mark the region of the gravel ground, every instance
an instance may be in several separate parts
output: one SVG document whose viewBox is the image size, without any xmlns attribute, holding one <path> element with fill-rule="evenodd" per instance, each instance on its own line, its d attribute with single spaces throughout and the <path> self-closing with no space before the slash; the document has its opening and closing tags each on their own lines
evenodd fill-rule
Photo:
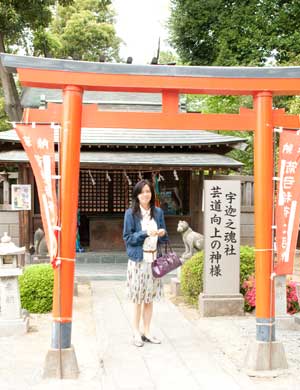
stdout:
<svg viewBox="0 0 300 390">
<path fill-rule="evenodd" d="M 247 314 L 243 317 L 228 317 L 200 318 L 198 310 L 184 303 L 182 297 L 172 298 L 169 293 L 169 299 L 181 310 L 183 314 L 195 327 L 197 331 L 205 333 L 209 339 L 219 351 L 219 359 L 222 360 L 222 356 L 227 356 L 224 360 L 224 365 L 227 358 L 239 371 L 244 371 L 244 362 L 249 343 L 255 341 L 256 335 L 256 323 L 255 313 Z M 276 340 L 283 343 L 288 364 L 288 369 L 284 371 L 279 375 L 275 377 L 250 377 L 253 384 L 253 389 L 280 390 L 300 390 L 300 324 L 296 325 L 297 330 L 287 330 L 281 329 L 276 324 Z M 294 264 L 294 271 L 291 279 L 300 283 L 300 250 L 296 249 Z"/>
<path fill-rule="evenodd" d="M 227 317 L 201 318 L 197 310 L 183 303 L 182 297 L 174 298 L 169 297 L 178 307 L 189 321 L 194 325 L 198 332 L 205 333 L 207 337 L 217 349 L 218 357 L 222 365 L 222 357 L 224 357 L 224 365 L 227 359 L 240 371 L 244 371 L 244 361 L 247 351 L 249 343 L 255 341 L 255 335 L 256 331 L 254 314 L 246 315 L 242 317 Z M 276 340 L 280 341 L 283 343 L 289 368 L 276 377 L 252 377 L 253 389 L 300 390 L 300 325 L 298 330 L 283 330 L 276 327 Z"/>
<path fill-rule="evenodd" d="M 86 284 L 78 284 L 79 296 L 74 298 L 74 326 L 72 336 L 81 373 L 77 380 L 43 380 L 41 376 L 43 362 L 45 358 L 45 352 L 50 348 L 51 326 L 51 318 L 50 314 L 42 315 L 31 315 L 30 322 L 30 331 L 26 336 L 10 337 L 0 337 L 1 362 L 0 367 L 0 390 L 7 390 L 77 390 L 100 390 L 103 386 L 101 375 L 101 363 L 95 343 L 95 326 L 91 302 L 91 294 L 90 287 Z M 170 298 L 169 286 L 166 286 L 166 299 L 170 299 L 193 325 L 196 331 L 203 333 L 212 344 L 212 351 L 221 365 L 244 371 L 244 361 L 249 342 L 255 341 L 255 315 L 247 315 L 243 317 L 231 317 L 201 318 L 197 310 L 183 303 L 182 298 Z M 283 342 L 289 367 L 284 373 L 276 377 L 259 377 L 251 378 L 253 389 L 280 390 L 300 390 L 300 332 L 298 331 L 276 329 L 276 339 Z"/>
<path fill-rule="evenodd" d="M 46 354 L 50 347 L 51 341 L 51 327 L 52 321 L 51 314 L 30 314 L 30 326 L 29 331 L 26 335 L 22 336 L 0 337 L 0 390 L 97 390 L 101 389 L 101 372 L 98 352 L 95 343 L 95 326 L 92 313 L 90 287 L 87 285 L 78 285 L 79 295 L 74 300 L 72 340 L 75 346 L 75 350 L 80 370 L 80 375 L 78 380 L 66 380 L 62 381 L 54 379 L 42 379 L 42 373 L 43 365 L 45 360 Z"/>
</svg>

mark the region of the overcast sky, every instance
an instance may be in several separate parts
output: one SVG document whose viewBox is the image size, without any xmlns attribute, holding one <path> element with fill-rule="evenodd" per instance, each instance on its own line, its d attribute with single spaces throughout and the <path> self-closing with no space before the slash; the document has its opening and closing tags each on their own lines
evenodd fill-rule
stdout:
<svg viewBox="0 0 300 390">
<path fill-rule="evenodd" d="M 145 64 L 150 63 L 152 58 L 156 56 L 159 37 L 161 42 L 160 45 L 161 50 L 168 50 L 169 46 L 165 41 L 167 38 L 167 30 L 165 25 L 169 15 L 169 8 L 170 0 L 113 0 L 113 5 L 116 12 L 116 26 L 117 34 L 125 43 L 121 45 L 120 54 L 125 61 L 128 56 L 133 56 L 133 64 Z"/>
</svg>

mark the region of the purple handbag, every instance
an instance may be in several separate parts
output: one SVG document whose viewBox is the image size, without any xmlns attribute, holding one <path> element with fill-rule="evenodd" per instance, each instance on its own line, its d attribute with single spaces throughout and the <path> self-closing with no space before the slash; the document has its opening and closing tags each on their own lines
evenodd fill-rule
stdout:
<svg viewBox="0 0 300 390">
<path fill-rule="evenodd" d="M 154 278 L 160 278 L 162 277 L 171 271 L 181 266 L 183 264 L 182 263 L 179 257 L 172 249 L 169 242 L 168 241 L 165 245 L 165 254 L 161 253 L 161 249 L 159 244 L 158 247 L 158 256 L 152 263 L 152 273 Z"/>
</svg>

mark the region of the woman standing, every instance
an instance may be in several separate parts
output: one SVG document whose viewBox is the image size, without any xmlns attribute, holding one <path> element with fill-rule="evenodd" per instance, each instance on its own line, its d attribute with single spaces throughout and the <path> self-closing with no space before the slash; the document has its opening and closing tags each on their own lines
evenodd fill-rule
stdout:
<svg viewBox="0 0 300 390">
<path fill-rule="evenodd" d="M 160 208 L 155 207 L 155 194 L 153 186 L 148 180 L 141 180 L 135 186 L 133 190 L 132 205 L 125 213 L 124 221 L 123 238 L 125 242 L 128 257 L 127 280 L 127 284 L 128 298 L 134 303 L 133 324 L 134 336 L 133 341 L 136 346 L 141 347 L 147 342 L 158 344 L 162 342 L 151 334 L 150 328 L 153 310 L 153 300 L 159 301 L 163 294 L 162 279 L 153 278 L 152 273 L 151 264 L 156 257 L 157 251 L 157 243 L 167 241 L 167 235 L 163 212 Z M 143 333 L 140 328 L 141 316 L 143 320 Z"/>
</svg>

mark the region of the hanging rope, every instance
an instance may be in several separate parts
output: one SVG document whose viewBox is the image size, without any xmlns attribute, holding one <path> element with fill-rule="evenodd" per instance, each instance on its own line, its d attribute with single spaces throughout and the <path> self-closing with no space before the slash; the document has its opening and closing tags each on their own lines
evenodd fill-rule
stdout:
<svg viewBox="0 0 300 390">
<path fill-rule="evenodd" d="M 89 169 L 88 172 L 89 175 L 93 186 L 95 186 L 96 182 L 93 176 L 92 175 L 91 171 Z"/>
<path fill-rule="evenodd" d="M 165 181 L 164 177 L 159 173 L 158 176 L 158 182 L 163 181 Z"/>
<path fill-rule="evenodd" d="M 125 170 L 124 172 L 124 175 L 127 180 L 127 181 L 129 185 L 132 185 L 132 182 L 130 178 L 127 174 Z"/>
<path fill-rule="evenodd" d="M 111 182 L 111 178 L 107 170 L 106 172 L 106 180 L 107 178 L 108 182 Z"/>
</svg>

